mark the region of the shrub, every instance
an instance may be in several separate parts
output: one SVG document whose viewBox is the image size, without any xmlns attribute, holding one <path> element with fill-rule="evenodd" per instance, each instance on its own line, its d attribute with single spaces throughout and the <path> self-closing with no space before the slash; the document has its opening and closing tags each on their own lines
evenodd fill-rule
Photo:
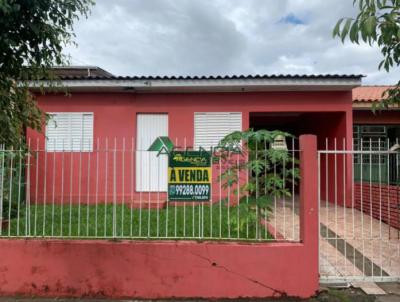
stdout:
<svg viewBox="0 0 400 302">
<path fill-rule="evenodd" d="M 228 162 L 227 168 L 220 173 L 219 180 L 225 189 L 232 188 L 234 193 L 239 195 L 239 203 L 238 205 L 241 216 L 232 216 L 230 223 L 233 228 L 241 230 L 246 226 L 252 227 L 260 223 L 260 218 L 270 212 L 272 203 L 275 198 L 288 197 L 292 195 L 291 189 L 292 185 L 296 185 L 299 178 L 298 160 L 293 158 L 289 151 L 282 149 L 278 150 L 271 148 L 276 137 L 280 136 L 284 138 L 294 137 L 288 133 L 280 131 L 273 131 L 249 129 L 245 131 L 237 131 L 228 135 L 221 140 L 218 146 L 218 152 L 214 155 L 219 161 Z M 242 185 L 239 181 L 240 175 L 244 170 L 247 173 L 248 181 Z M 234 153 L 242 159 L 229 164 L 229 161 Z"/>
<path fill-rule="evenodd" d="M 18 206 L 25 203 L 25 175 L 24 166 L 25 164 L 23 151 L 0 151 L 0 208 L 1 219 L 7 220 L 9 218 L 13 218 L 17 216 Z"/>
</svg>

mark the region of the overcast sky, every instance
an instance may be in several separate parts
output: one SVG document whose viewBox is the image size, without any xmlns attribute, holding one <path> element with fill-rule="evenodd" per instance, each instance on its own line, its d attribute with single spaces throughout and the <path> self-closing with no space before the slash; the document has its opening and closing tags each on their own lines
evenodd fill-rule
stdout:
<svg viewBox="0 0 400 302">
<path fill-rule="evenodd" d="M 349 42 L 342 44 L 340 40 L 332 38 L 332 29 L 339 17 L 355 15 L 355 11 L 352 6 L 353 0 L 112 0 L 98 0 L 89 18 L 80 20 L 75 26 L 77 47 L 68 47 L 65 51 L 71 55 L 71 63 L 75 65 L 95 65 L 103 68 L 116 75 L 196 75 L 273 74 L 353 73 L 367 75 L 363 82 L 367 84 L 392 84 L 400 78 L 400 68 L 390 73 L 376 70 L 381 58 L 379 49 L 365 45 L 354 45 Z"/>
</svg>

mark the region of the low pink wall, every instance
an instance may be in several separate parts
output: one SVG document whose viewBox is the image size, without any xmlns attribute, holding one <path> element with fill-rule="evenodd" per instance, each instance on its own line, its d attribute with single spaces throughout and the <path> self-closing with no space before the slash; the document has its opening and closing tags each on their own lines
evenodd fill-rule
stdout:
<svg viewBox="0 0 400 302">
<path fill-rule="evenodd" d="M 0 239 L 0 295 L 32 295 L 53 297 L 57 296 L 80 297 L 138 298 L 154 299 L 161 298 L 229 298 L 252 297 L 256 298 L 290 296 L 306 298 L 315 294 L 318 289 L 318 241 L 317 144 L 316 137 L 311 135 L 300 136 L 300 167 L 301 175 L 300 198 L 300 243 L 271 242 L 267 243 L 242 243 L 179 241 L 130 241 L 68 240 L 22 240 Z"/>
<path fill-rule="evenodd" d="M 0 259 L 0 295 L 20 295 L 57 296 L 82 297 L 80 296 L 123 298 L 183 298 L 187 297 L 216 298 L 260 297 L 280 296 L 284 295 L 306 297 L 313 295 L 318 287 L 318 279 L 313 262 L 308 262 L 310 250 L 301 244 L 280 243 L 262 244 L 244 244 L 181 242 L 136 242 L 72 241 L 0 240 L 2 255 Z"/>
</svg>

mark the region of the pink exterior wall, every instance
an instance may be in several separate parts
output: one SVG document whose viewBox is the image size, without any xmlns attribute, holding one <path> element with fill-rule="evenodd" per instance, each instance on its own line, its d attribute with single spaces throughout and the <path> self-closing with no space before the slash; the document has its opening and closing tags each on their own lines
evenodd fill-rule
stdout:
<svg viewBox="0 0 400 302">
<path fill-rule="evenodd" d="M 315 136 L 307 135 L 300 138 L 301 159 L 300 216 L 300 243 L 239 243 L 176 241 L 114 241 L 18 240 L 4 239 L 0 240 L 0 295 L 9 295 L 130 298 L 144 298 L 148 299 L 167 298 L 222 298 L 295 296 L 305 298 L 314 295 L 318 289 L 318 209 L 317 186 L 317 145 Z"/>
<path fill-rule="evenodd" d="M 122 93 L 73 93 L 68 97 L 61 95 L 48 95 L 39 97 L 39 105 L 45 112 L 94 112 L 94 143 L 95 149 L 99 138 L 99 148 L 104 150 L 106 137 L 108 140 L 108 147 L 113 149 L 115 139 L 118 148 L 122 148 L 124 136 L 127 149 L 136 143 L 132 138 L 136 136 L 136 114 L 141 113 L 169 113 L 169 137 L 180 146 L 193 146 L 194 124 L 194 112 L 216 112 L 221 111 L 242 112 L 244 129 L 249 128 L 249 112 L 311 112 L 320 114 L 320 119 L 308 121 L 307 132 L 318 135 L 318 147 L 324 146 L 325 137 L 337 137 L 339 142 L 345 137 L 347 144 L 351 143 L 352 133 L 352 115 L 351 92 L 328 92 L 268 92 L 246 93 L 184 93 L 144 94 Z M 75 153 L 65 154 L 62 160 L 60 153 L 47 152 L 39 155 L 32 164 L 30 173 L 31 177 L 31 201 L 41 202 L 62 201 L 85 202 L 92 203 L 96 197 L 93 166 L 97 159 L 97 153 Z M 130 153 L 125 156 L 125 178 L 124 190 L 122 190 L 122 152 L 117 155 L 117 174 L 116 178 L 117 194 L 117 201 L 139 199 L 138 194 L 134 191 L 136 181 L 134 173 L 130 173 L 132 164 L 136 164 Z M 113 178 L 112 154 L 100 151 L 98 201 L 112 201 L 113 185 Z M 28 131 L 31 147 L 44 149 L 43 135 Z M 219 184 L 216 179 L 219 173 L 217 165 L 213 169 L 214 182 L 213 201 L 220 197 Z M 107 182 L 105 174 L 105 156 L 109 156 Z M 71 177 L 71 156 L 73 156 L 73 172 Z M 40 176 L 37 184 L 35 180 L 36 172 Z M 88 168 L 89 156 L 93 169 Z M 54 192 L 50 189 L 54 182 L 56 188 Z M 63 181 L 65 188 L 60 188 Z M 46 174 L 46 185 L 43 181 Z M 64 167 L 60 167 L 63 160 Z M 146 195 L 148 199 L 154 198 Z M 161 198 L 167 197 L 162 194 Z"/>
</svg>

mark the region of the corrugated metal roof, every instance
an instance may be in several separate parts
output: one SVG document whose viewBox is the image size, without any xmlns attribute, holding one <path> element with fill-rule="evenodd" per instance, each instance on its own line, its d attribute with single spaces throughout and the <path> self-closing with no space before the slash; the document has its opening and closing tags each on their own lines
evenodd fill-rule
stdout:
<svg viewBox="0 0 400 302">
<path fill-rule="evenodd" d="M 200 91 L 205 92 L 235 92 L 239 91 L 243 92 L 260 91 L 297 91 L 306 90 L 315 91 L 328 90 L 348 91 L 360 85 L 363 75 L 357 74 L 274 74 L 234 75 L 212 75 L 196 76 L 184 75 L 180 76 L 168 75 L 163 76 L 159 75 L 153 76 L 115 76 L 106 72 L 105 74 L 90 72 L 85 67 L 79 66 L 64 68 L 57 68 L 63 71 L 58 74 L 63 86 L 76 91 L 89 91 L 92 89 L 100 89 L 104 91 L 125 91 L 129 90 L 137 92 L 141 91 L 146 92 L 196 92 Z M 34 89 L 42 85 L 47 86 L 46 79 L 44 78 L 38 81 L 32 81 L 29 85 Z M 91 67 L 93 70 L 99 67 Z"/>
<path fill-rule="evenodd" d="M 352 92 L 353 96 L 353 102 L 374 102 L 381 101 L 383 98 L 383 93 L 387 90 L 391 88 L 393 88 L 393 86 L 362 86 L 360 87 L 354 88 Z"/>
<path fill-rule="evenodd" d="M 49 71 L 49 72 L 62 79 L 62 78 L 67 77 L 71 77 L 84 78 L 93 76 L 96 77 L 111 77 L 114 75 L 99 67 L 95 66 L 53 66 Z"/>
<path fill-rule="evenodd" d="M 268 74 L 261 75 L 257 74 L 255 75 L 234 75 L 202 76 L 92 76 L 72 76 L 66 75 L 60 76 L 60 80 L 189 80 L 224 80 L 247 79 L 251 80 L 262 79 L 360 79 L 364 75 L 356 74 Z"/>
</svg>

